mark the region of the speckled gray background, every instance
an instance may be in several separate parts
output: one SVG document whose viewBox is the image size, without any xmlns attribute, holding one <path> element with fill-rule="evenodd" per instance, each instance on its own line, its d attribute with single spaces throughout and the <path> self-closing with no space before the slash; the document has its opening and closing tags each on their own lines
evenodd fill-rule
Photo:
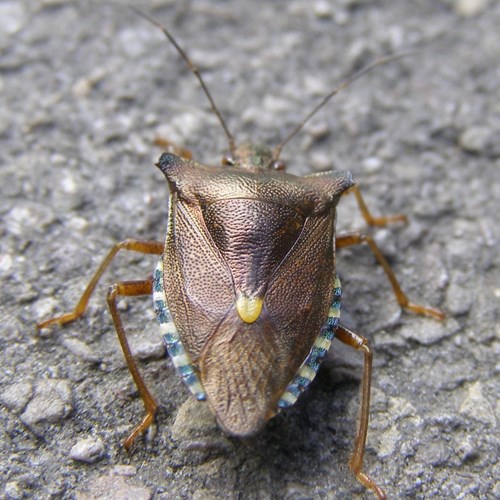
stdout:
<svg viewBox="0 0 500 500">
<path fill-rule="evenodd" d="M 123 300 L 119 305 L 146 378 L 162 405 L 155 430 L 127 455 L 120 445 L 144 411 L 119 350 L 104 297 L 107 285 L 118 280 L 144 278 L 153 270 L 155 258 L 121 255 L 98 288 L 87 315 L 73 325 L 36 333 L 34 322 L 72 307 L 102 257 L 114 243 L 127 237 L 162 239 L 165 226 L 167 187 L 162 175 L 153 165 L 161 151 L 153 142 L 158 134 L 191 148 L 199 161 L 217 163 L 226 141 L 195 80 L 157 29 L 120 5 L 53 0 L 5 1 L 0 2 L 0 254 L 1 302 L 0 454 L 1 492 L 6 498 L 196 498 L 272 499 L 372 498 L 350 474 L 346 464 L 352 448 L 358 403 L 361 357 L 337 344 L 315 383 L 298 405 L 271 421 L 262 435 L 246 442 L 225 438 L 201 404 L 192 401 L 164 357 L 149 299 Z M 382 54 L 422 46 L 416 55 L 378 69 L 335 98 L 283 152 L 294 174 L 334 167 L 353 171 L 374 213 L 407 213 L 411 224 L 372 231 L 410 297 L 445 309 L 449 317 L 444 324 L 399 311 L 385 277 L 366 247 L 342 251 L 337 262 L 344 286 L 344 322 L 370 338 L 375 351 L 373 401 L 365 467 L 393 498 L 500 498 L 498 465 L 498 355 L 500 163 L 500 2 L 491 0 L 417 0 L 264 1 L 151 0 L 140 7 L 170 27 L 200 67 L 235 137 L 276 144 L 332 86 L 348 73 Z M 364 227 L 352 199 L 344 199 L 339 214 L 339 230 Z"/>
</svg>

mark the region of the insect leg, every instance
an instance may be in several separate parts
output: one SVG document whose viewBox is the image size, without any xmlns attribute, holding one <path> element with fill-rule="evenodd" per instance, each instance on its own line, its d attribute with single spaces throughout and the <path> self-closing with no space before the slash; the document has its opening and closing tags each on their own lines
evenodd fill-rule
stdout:
<svg viewBox="0 0 500 500">
<path fill-rule="evenodd" d="M 166 138 L 161 136 L 156 136 L 154 140 L 154 144 L 162 148 L 164 152 L 168 152 L 181 157 L 190 161 L 193 157 L 191 151 L 187 149 L 182 147 Z"/>
<path fill-rule="evenodd" d="M 400 306 L 404 309 L 414 312 L 418 314 L 432 317 L 439 320 L 443 320 L 446 316 L 443 312 L 435 308 L 412 303 L 402 289 L 395 275 L 388 262 L 371 236 L 360 233 L 354 233 L 350 234 L 342 235 L 336 237 L 336 250 L 349 246 L 366 243 L 370 248 L 378 262 L 382 267 L 392 287 L 397 300 Z"/>
<path fill-rule="evenodd" d="M 156 401 L 148 389 L 139 371 L 130 349 L 123 326 L 116 302 L 117 297 L 122 296 L 132 296 L 151 295 L 153 287 L 152 283 L 152 279 L 148 280 L 119 282 L 110 287 L 107 295 L 107 299 L 120 344 L 124 354 L 127 365 L 138 390 L 146 411 L 146 415 L 124 442 L 124 447 L 128 450 L 138 436 L 146 430 L 152 423 L 158 406 Z"/>
<path fill-rule="evenodd" d="M 363 471 L 363 463 L 368 427 L 371 386 L 372 360 L 372 352 L 368 344 L 367 339 L 349 330 L 340 324 L 336 333 L 336 337 L 345 344 L 364 353 L 364 363 L 362 385 L 361 405 L 358 431 L 353 454 L 349 462 L 349 466 L 351 470 L 355 475 L 359 482 L 374 492 L 379 500 L 386 499 L 385 492 L 378 486 L 374 480 Z"/>
<path fill-rule="evenodd" d="M 400 214 L 389 216 L 374 217 L 370 212 L 362 196 L 359 186 L 355 185 L 343 193 L 344 195 L 349 193 L 353 193 L 355 197 L 359 207 L 361 213 L 367 225 L 371 226 L 375 226 L 382 227 L 392 223 L 398 222 L 407 223 L 408 221 L 406 215 Z"/>
<path fill-rule="evenodd" d="M 84 313 L 87 307 L 89 299 L 101 277 L 117 253 L 122 249 L 147 254 L 161 255 L 163 252 L 163 243 L 156 241 L 147 241 L 141 240 L 127 239 L 114 245 L 102 262 L 90 281 L 74 309 L 70 312 L 62 315 L 51 318 L 37 324 L 37 329 L 42 329 L 55 324 L 63 325 L 73 321 L 81 317 Z"/>
</svg>

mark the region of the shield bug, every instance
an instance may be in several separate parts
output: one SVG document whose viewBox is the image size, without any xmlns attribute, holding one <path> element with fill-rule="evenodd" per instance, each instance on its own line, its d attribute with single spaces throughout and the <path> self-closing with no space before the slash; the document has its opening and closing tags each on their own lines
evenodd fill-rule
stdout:
<svg viewBox="0 0 500 500">
<path fill-rule="evenodd" d="M 170 152 L 162 154 L 157 165 L 166 177 L 170 191 L 169 215 L 165 242 L 128 239 L 115 245 L 100 265 L 73 311 L 38 323 L 38 328 L 66 324 L 82 316 L 98 281 L 116 254 L 122 249 L 161 256 L 151 279 L 119 282 L 110 287 L 107 298 L 116 331 L 129 369 L 145 406 L 146 415 L 123 444 L 127 449 L 153 422 L 158 405 L 142 378 L 129 347 L 116 302 L 119 296 L 152 295 L 156 314 L 168 352 L 179 375 L 197 399 L 206 401 L 222 429 L 232 436 L 246 437 L 254 435 L 278 412 L 292 405 L 313 379 L 334 337 L 364 354 L 360 422 L 350 467 L 357 479 L 380 498 L 385 498 L 384 492 L 363 470 L 363 458 L 368 427 L 372 354 L 366 338 L 351 331 L 340 323 L 341 285 L 334 266 L 336 249 L 366 242 L 385 271 L 401 308 L 443 320 L 444 314 L 436 309 L 411 303 L 401 288 L 388 263 L 372 238 L 362 233 L 335 235 L 336 206 L 344 193 L 353 192 L 367 225 L 382 226 L 395 221 L 406 221 L 404 216 L 372 217 L 350 172 L 333 171 L 301 177 L 286 173 L 280 154 L 283 147 L 302 128 L 304 124 L 340 90 L 375 67 L 402 56 L 398 55 L 379 59 L 345 81 L 326 96 L 274 150 L 250 143 L 237 146 L 199 72 L 168 30 L 146 15 L 134 9 L 143 17 L 159 27 L 198 79 L 228 139 L 229 149 L 220 166 L 208 166 Z"/>
</svg>

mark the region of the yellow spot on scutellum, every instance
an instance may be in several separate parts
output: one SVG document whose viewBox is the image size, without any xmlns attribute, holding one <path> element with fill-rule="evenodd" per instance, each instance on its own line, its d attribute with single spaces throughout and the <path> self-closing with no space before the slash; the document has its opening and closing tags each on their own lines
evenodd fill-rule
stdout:
<svg viewBox="0 0 500 500">
<path fill-rule="evenodd" d="M 263 304 L 263 299 L 257 297 L 249 298 L 244 296 L 240 296 L 236 302 L 236 307 L 239 317 L 245 322 L 250 324 L 256 321 L 259 317 L 262 310 Z"/>
</svg>

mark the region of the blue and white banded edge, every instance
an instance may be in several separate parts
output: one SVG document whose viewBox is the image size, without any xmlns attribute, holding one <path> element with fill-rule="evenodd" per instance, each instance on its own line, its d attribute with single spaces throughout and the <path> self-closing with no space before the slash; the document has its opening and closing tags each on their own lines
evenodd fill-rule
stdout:
<svg viewBox="0 0 500 500">
<path fill-rule="evenodd" d="M 154 308 L 166 348 L 178 374 L 194 396 L 199 400 L 206 400 L 206 394 L 189 356 L 184 347 L 167 306 L 163 275 L 163 260 L 160 258 L 153 276 L 153 300 Z M 341 288 L 340 279 L 335 277 L 333 299 L 327 319 L 315 341 L 308 355 L 282 395 L 278 403 L 278 410 L 292 406 L 314 379 L 324 358 L 330 347 L 339 323 L 341 303 Z"/>
<path fill-rule="evenodd" d="M 153 302 L 154 308 L 166 348 L 178 374 L 194 396 L 199 400 L 206 400 L 206 395 L 198 376 L 192 364 L 191 360 L 182 343 L 179 335 L 167 306 L 164 286 L 163 273 L 163 260 L 160 258 L 153 276 Z"/>
<path fill-rule="evenodd" d="M 336 275 L 334 284 L 333 299 L 329 311 L 327 320 L 322 328 L 313 345 L 308 355 L 295 375 L 278 402 L 278 409 L 288 408 L 293 405 L 304 391 L 314 379 L 319 369 L 321 363 L 329 350 L 339 324 L 340 316 L 342 291 L 339 278 Z"/>
</svg>

